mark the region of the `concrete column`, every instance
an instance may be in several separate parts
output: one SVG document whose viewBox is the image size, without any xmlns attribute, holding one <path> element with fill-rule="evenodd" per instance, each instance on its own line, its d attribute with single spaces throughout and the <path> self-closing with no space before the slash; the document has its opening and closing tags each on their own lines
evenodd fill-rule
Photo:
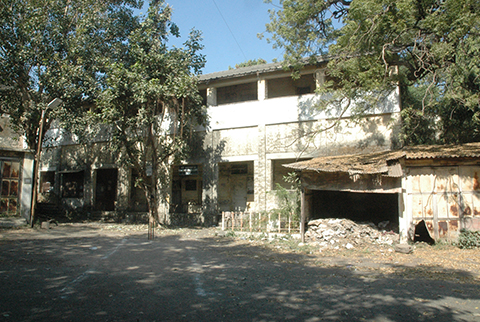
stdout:
<svg viewBox="0 0 480 322">
<path fill-rule="evenodd" d="M 258 212 L 266 210 L 266 201 L 267 183 L 266 176 L 267 172 L 266 147 L 266 126 L 263 124 L 258 126 L 258 158 L 254 162 L 254 194 L 255 210 Z"/>
<path fill-rule="evenodd" d="M 324 84 L 325 80 L 325 69 L 318 69 L 320 70 L 316 70 L 315 75 L 316 85 L 316 89 L 318 89 Z"/>
<path fill-rule="evenodd" d="M 216 106 L 217 104 L 217 89 L 213 87 L 209 87 L 208 89 L 207 87 L 207 106 Z"/>
<path fill-rule="evenodd" d="M 20 212 L 22 217 L 29 221 L 30 221 L 30 217 L 32 197 L 33 174 L 34 168 L 34 155 L 25 153 L 24 155 L 22 171 L 22 187 L 20 197 Z"/>
<path fill-rule="evenodd" d="M 409 236 L 409 230 L 411 227 L 412 222 L 411 203 L 409 197 L 410 197 L 408 193 L 409 189 L 408 184 L 408 180 L 406 177 L 402 177 L 401 182 L 401 193 L 398 194 L 398 201 L 399 231 L 400 243 L 407 243 Z"/>
<path fill-rule="evenodd" d="M 263 79 L 259 79 L 257 82 L 258 94 L 257 93 L 259 102 L 268 98 L 268 93 L 267 80 Z"/>
</svg>

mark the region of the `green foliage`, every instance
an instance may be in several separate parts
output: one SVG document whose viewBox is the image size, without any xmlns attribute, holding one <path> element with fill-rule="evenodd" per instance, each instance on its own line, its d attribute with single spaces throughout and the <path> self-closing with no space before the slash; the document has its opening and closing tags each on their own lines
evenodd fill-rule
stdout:
<svg viewBox="0 0 480 322">
<path fill-rule="evenodd" d="M 457 245 L 459 248 L 466 249 L 479 248 L 480 246 L 480 231 L 469 231 L 462 229 L 459 235 Z"/>
<path fill-rule="evenodd" d="M 236 235 L 234 231 L 232 230 L 230 230 L 226 232 L 225 237 L 229 237 L 233 238 L 237 236 Z"/>
<path fill-rule="evenodd" d="M 327 67 L 328 75 L 337 82 L 326 82 L 322 91 L 334 91 L 333 98 L 322 107 L 349 108 L 354 115 L 366 115 L 375 103 L 399 85 L 407 104 L 402 106 L 405 119 L 403 138 L 407 144 L 417 144 L 430 142 L 443 143 L 454 143 L 480 140 L 478 131 L 480 116 L 480 38 L 478 34 L 480 27 L 480 3 L 476 0 L 367 0 L 351 1 L 335 0 L 331 1 L 315 0 L 280 0 L 281 10 L 271 10 L 271 20 L 265 32 L 272 34 L 268 40 L 276 47 L 285 49 L 285 65 L 300 68 L 304 58 L 328 54 L 330 59 Z M 434 132 L 430 127 L 434 124 Z"/>
<path fill-rule="evenodd" d="M 300 217 L 300 191 L 301 185 L 300 180 L 296 173 L 292 172 L 283 177 L 284 181 L 291 184 L 290 189 L 287 189 L 280 185 L 281 184 L 276 183 L 276 189 L 272 191 L 276 198 L 278 207 L 272 210 L 272 214 L 280 214 L 284 218 L 291 216 L 292 222 L 298 222 Z"/>
<path fill-rule="evenodd" d="M 202 49 L 200 32 L 193 30 L 182 48 L 168 47 L 169 36 L 179 37 L 179 29 L 171 20 L 171 8 L 162 1 L 151 1 L 147 15 L 137 28 L 130 33 L 126 43 L 127 48 L 121 60 L 113 57 L 107 61 L 105 69 L 105 89 L 101 92 L 96 101 L 97 108 L 89 113 L 93 118 L 107 126 L 111 138 L 110 147 L 120 158 L 122 165 L 135 169 L 140 178 L 134 184 L 146 193 L 151 216 L 158 219 L 156 212 L 160 200 L 166 201 L 167 191 L 164 187 L 168 186 L 170 163 L 183 159 L 188 152 L 190 136 L 196 126 L 206 124 L 206 114 L 197 86 L 197 75 L 205 62 L 204 56 L 198 53 Z"/>
<path fill-rule="evenodd" d="M 249 60 L 246 61 L 235 65 L 235 69 L 238 69 L 239 68 L 253 66 L 265 64 L 267 63 L 267 61 L 261 58 L 257 59 Z M 229 70 L 234 69 L 230 66 L 229 65 Z"/>
<path fill-rule="evenodd" d="M 0 111 L 9 115 L 12 125 L 20 134 L 25 135 L 29 148 L 35 148 L 38 139 L 37 133 L 41 112 L 53 98 L 61 98 L 64 104 L 57 109 L 47 111 L 47 130 L 52 119 L 70 119 L 72 133 L 77 128 L 86 126 L 81 115 L 92 106 L 96 97 L 104 86 L 105 71 L 104 67 L 105 59 L 112 58 L 121 58 L 125 52 L 127 35 L 138 26 L 138 18 L 133 16 L 132 9 L 141 8 L 143 2 L 134 0 L 78 1 L 56 0 L 24 1 L 20 0 L 0 0 L 0 106 Z"/>
</svg>

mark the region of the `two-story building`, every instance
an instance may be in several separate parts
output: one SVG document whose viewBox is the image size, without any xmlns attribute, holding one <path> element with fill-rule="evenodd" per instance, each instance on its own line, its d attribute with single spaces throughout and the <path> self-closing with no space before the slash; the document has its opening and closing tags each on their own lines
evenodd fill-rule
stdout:
<svg viewBox="0 0 480 322">
<path fill-rule="evenodd" d="M 209 127 L 196 130 L 192 155 L 182 164 L 172 165 L 172 175 L 169 204 L 163 207 L 173 222 L 182 222 L 184 218 L 204 223 L 215 223 L 221 211 L 247 211 L 262 212 L 271 209 L 275 203 L 270 193 L 278 184 L 287 187 L 282 177 L 290 171 L 283 164 L 320 156 L 329 156 L 390 150 L 394 147 L 399 120 L 400 104 L 398 91 L 394 91 L 379 104 L 371 108 L 372 113 L 359 122 L 351 122 L 349 114 L 330 109 L 320 111 L 316 105 L 326 97 L 314 92 L 325 80 L 325 61 L 317 64 L 305 66 L 298 79 L 292 79 L 291 72 L 283 69 L 280 63 L 265 64 L 203 75 L 199 76 L 199 89 L 204 98 L 208 110 Z M 135 174 L 130 170 L 119 167 L 105 148 L 106 137 L 84 147 L 77 146 L 71 139 L 60 140 L 55 147 L 43 151 L 40 179 L 40 186 L 55 194 L 65 207 L 101 212 L 112 211 L 133 214 L 147 211 L 145 197 L 132 184 Z M 58 136 L 59 129 L 53 129 L 49 132 Z"/>
</svg>

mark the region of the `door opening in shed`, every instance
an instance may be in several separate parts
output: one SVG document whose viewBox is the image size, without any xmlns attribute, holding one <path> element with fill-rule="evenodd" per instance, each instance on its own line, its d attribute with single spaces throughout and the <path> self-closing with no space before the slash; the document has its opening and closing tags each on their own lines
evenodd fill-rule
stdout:
<svg viewBox="0 0 480 322">
<path fill-rule="evenodd" d="M 399 228 L 398 201 L 398 194 L 394 193 L 363 193 L 336 191 L 312 190 L 311 219 L 338 218 L 343 218 L 352 220 L 358 222 L 373 222 L 377 227 L 380 223 L 380 228 L 397 232 Z"/>
</svg>

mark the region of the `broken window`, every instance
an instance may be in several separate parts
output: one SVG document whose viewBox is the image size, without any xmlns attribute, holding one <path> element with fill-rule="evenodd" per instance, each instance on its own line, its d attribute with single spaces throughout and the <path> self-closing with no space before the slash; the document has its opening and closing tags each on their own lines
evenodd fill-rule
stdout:
<svg viewBox="0 0 480 322">
<path fill-rule="evenodd" d="M 83 198 L 84 184 L 84 171 L 79 171 L 75 172 L 70 172 L 62 173 L 62 198 Z"/>
<path fill-rule="evenodd" d="M 257 82 L 253 82 L 251 83 L 241 84 L 229 86 L 221 87 L 217 88 L 217 104 L 221 105 L 222 104 L 226 104 L 240 102 L 249 101 L 258 99 L 258 91 Z"/>
</svg>

